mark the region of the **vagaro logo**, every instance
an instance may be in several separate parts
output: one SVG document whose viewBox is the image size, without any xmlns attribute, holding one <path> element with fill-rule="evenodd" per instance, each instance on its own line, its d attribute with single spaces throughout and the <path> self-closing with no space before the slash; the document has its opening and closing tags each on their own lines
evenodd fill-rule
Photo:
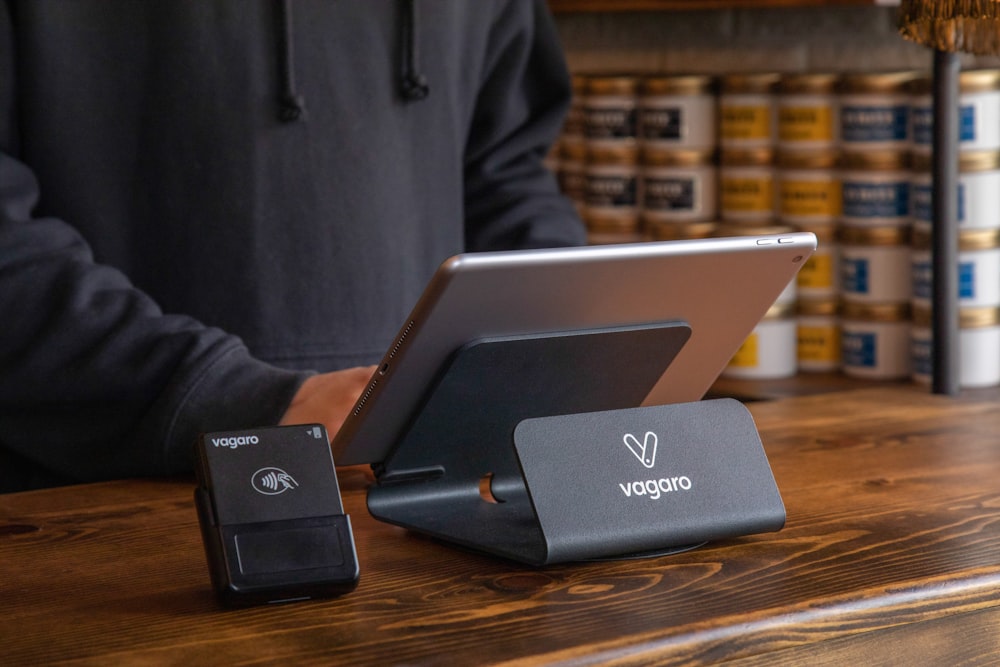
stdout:
<svg viewBox="0 0 1000 667">
<path fill-rule="evenodd" d="M 618 485 L 625 497 L 646 497 L 652 500 L 660 499 L 664 494 L 680 491 L 690 491 L 693 486 L 691 479 L 685 475 L 681 475 L 619 483 Z M 623 441 L 628 450 L 648 469 L 652 469 L 655 465 L 658 441 L 656 434 L 651 431 L 646 431 L 641 442 L 633 433 L 624 434 Z"/>
<path fill-rule="evenodd" d="M 271 467 L 265 467 L 255 472 L 251 479 L 252 486 L 259 493 L 266 495 L 277 495 L 289 490 L 297 488 L 299 485 L 291 475 L 279 468 Z"/>
</svg>

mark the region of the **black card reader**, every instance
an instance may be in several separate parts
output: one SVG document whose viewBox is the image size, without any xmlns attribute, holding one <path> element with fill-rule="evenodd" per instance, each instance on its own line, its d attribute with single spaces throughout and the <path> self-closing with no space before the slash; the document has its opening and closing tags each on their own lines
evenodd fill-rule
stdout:
<svg viewBox="0 0 1000 667">
<path fill-rule="evenodd" d="M 196 470 L 198 482 L 195 498 L 213 589 L 227 607 L 337 596 L 355 589 L 359 579 L 359 569 L 350 521 L 343 508 L 327 433 L 323 426 L 310 424 L 202 434 L 196 446 Z"/>
</svg>

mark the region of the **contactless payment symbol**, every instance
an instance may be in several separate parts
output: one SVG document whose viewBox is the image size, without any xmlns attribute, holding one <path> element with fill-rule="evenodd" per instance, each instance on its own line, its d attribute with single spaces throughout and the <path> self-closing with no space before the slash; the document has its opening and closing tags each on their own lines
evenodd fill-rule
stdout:
<svg viewBox="0 0 1000 667">
<path fill-rule="evenodd" d="M 657 437 L 655 433 L 647 430 L 641 443 L 633 434 L 629 433 L 624 435 L 624 443 L 636 458 L 647 468 L 651 468 L 654 466 L 657 447 Z"/>
<path fill-rule="evenodd" d="M 260 469 L 253 474 L 251 481 L 253 488 L 259 493 L 266 495 L 277 495 L 299 486 L 291 475 L 279 468 L 271 467 L 266 467 Z"/>
</svg>

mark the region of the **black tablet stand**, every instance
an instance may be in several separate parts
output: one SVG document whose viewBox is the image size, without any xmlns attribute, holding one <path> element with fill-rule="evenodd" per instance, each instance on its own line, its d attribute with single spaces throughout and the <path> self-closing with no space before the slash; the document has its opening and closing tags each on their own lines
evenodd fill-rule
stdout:
<svg viewBox="0 0 1000 667">
<path fill-rule="evenodd" d="M 375 466 L 377 481 L 368 492 L 369 511 L 378 519 L 471 548 L 535 565 L 667 551 L 710 540 L 778 530 L 784 525 L 785 510 L 751 416 L 742 404 L 730 399 L 636 408 L 691 335 L 686 322 L 647 326 L 485 339 L 460 348 L 443 371 L 405 436 L 383 463 Z"/>
</svg>

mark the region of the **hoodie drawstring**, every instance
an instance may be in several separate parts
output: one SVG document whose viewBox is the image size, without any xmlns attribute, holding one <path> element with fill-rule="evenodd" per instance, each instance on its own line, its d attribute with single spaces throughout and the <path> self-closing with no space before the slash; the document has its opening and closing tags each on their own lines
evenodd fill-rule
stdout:
<svg viewBox="0 0 1000 667">
<path fill-rule="evenodd" d="M 405 6 L 402 11 L 401 30 L 400 36 L 402 57 L 401 70 L 400 93 L 405 101 L 418 101 L 427 97 L 429 93 L 429 87 L 426 79 L 418 70 L 417 12 L 416 11 L 415 0 L 402 0 Z"/>
<path fill-rule="evenodd" d="M 305 98 L 297 93 L 295 83 L 294 59 L 295 45 L 291 0 L 278 0 L 278 24 L 277 29 L 279 68 L 281 90 L 278 101 L 278 114 L 281 121 L 286 123 L 298 121 L 306 114 Z M 418 65 L 419 46 L 418 41 L 417 11 L 415 0 L 402 0 L 400 28 L 401 76 L 399 83 L 400 93 L 405 101 L 419 101 L 429 96 L 429 86 L 425 77 L 419 72 Z"/>
<path fill-rule="evenodd" d="M 279 97 L 279 117 L 282 122 L 293 122 L 301 118 L 305 112 L 305 99 L 297 93 L 295 86 L 294 61 L 294 34 L 292 22 L 292 10 L 290 0 L 278 0 L 278 19 L 279 67 L 281 79 L 281 91 Z"/>
</svg>

